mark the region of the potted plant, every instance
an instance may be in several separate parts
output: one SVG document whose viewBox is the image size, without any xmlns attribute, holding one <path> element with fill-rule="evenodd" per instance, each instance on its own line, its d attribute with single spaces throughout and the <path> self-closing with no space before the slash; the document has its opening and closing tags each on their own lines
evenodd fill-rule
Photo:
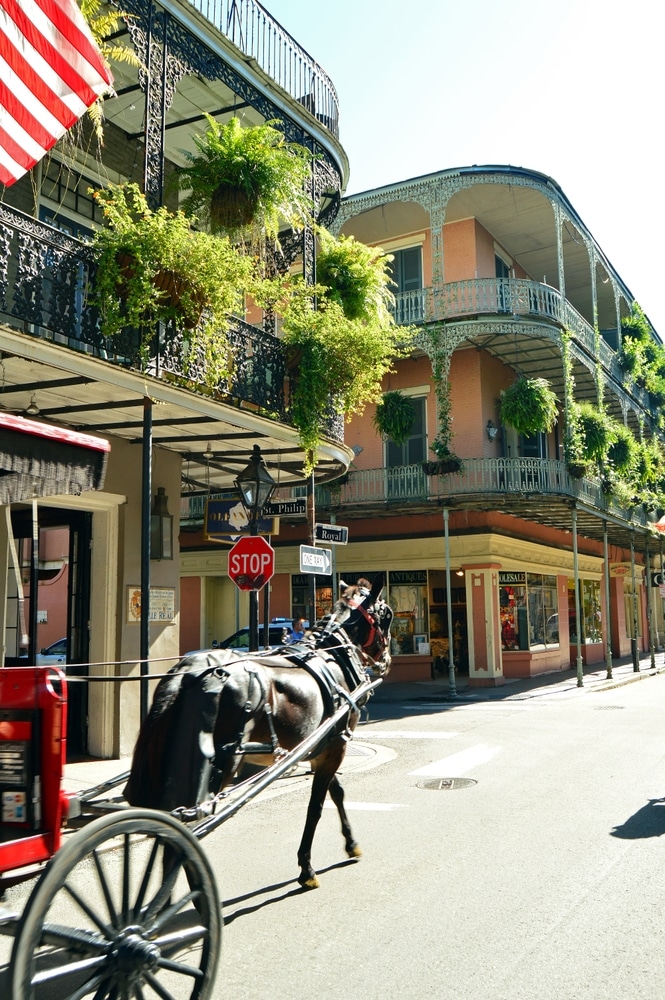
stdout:
<svg viewBox="0 0 665 1000">
<path fill-rule="evenodd" d="M 252 285 L 253 267 L 251 259 L 242 254 L 225 239 L 192 230 L 183 212 L 171 213 L 164 207 L 152 212 L 137 184 L 115 185 L 93 193 L 103 209 L 105 224 L 94 233 L 93 241 L 98 262 L 91 296 L 100 310 L 102 332 L 110 338 L 128 327 L 141 328 L 143 347 L 151 340 L 156 322 L 163 322 L 186 332 L 191 356 L 203 350 L 205 356 L 208 382 L 214 384 L 227 374 L 231 361 L 226 333 L 230 314 L 244 310 L 243 294 Z"/>
<path fill-rule="evenodd" d="M 348 320 L 364 319 L 378 315 L 385 321 L 394 303 L 394 297 L 390 289 L 392 282 L 390 263 L 393 257 L 384 253 L 380 247 L 370 247 L 357 240 L 353 236 L 336 238 L 321 227 L 318 231 L 319 246 L 317 253 L 317 283 L 325 286 L 328 299 L 340 305 Z"/>
<path fill-rule="evenodd" d="M 601 463 L 605 460 L 609 446 L 613 439 L 614 431 L 611 422 L 603 411 L 588 403 L 579 403 L 577 407 L 577 418 L 583 440 L 582 453 L 585 460 Z"/>
<path fill-rule="evenodd" d="M 391 391 L 385 393 L 376 405 L 375 413 L 372 419 L 373 426 L 382 436 L 391 440 L 399 445 L 405 443 L 411 432 L 415 417 L 415 410 L 411 399 L 398 391 Z"/>
<path fill-rule="evenodd" d="M 637 443 L 630 429 L 617 421 L 613 427 L 613 439 L 609 445 L 607 452 L 607 458 L 613 468 L 621 475 L 627 474 L 635 462 L 637 451 Z"/>
<path fill-rule="evenodd" d="M 542 378 L 528 378 L 520 375 L 515 382 L 502 393 L 500 407 L 500 418 L 502 423 L 512 427 L 520 434 L 527 436 L 540 432 L 552 430 L 557 418 L 557 398 L 548 381 Z"/>
<path fill-rule="evenodd" d="M 206 114 L 208 127 L 205 133 L 194 137 L 196 152 L 185 152 L 189 164 L 176 174 L 177 187 L 189 192 L 183 203 L 185 212 L 210 226 L 212 233 L 224 233 L 235 239 L 250 230 L 275 239 L 281 224 L 285 223 L 295 228 L 301 228 L 312 219 L 313 202 L 307 191 L 311 188 L 311 153 L 299 144 L 287 142 L 284 135 L 277 127 L 278 120 L 270 120 L 261 125 L 243 127 L 236 116 L 223 124 Z"/>
</svg>

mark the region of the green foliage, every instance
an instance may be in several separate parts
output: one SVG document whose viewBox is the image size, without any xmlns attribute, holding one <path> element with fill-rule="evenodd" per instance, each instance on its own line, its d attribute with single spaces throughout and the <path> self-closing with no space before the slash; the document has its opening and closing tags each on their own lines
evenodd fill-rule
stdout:
<svg viewBox="0 0 665 1000">
<path fill-rule="evenodd" d="M 330 301 L 323 286 L 306 286 L 300 278 L 288 278 L 264 282 L 252 291 L 258 305 L 272 309 L 281 319 L 283 342 L 294 349 L 300 360 L 291 385 L 291 417 L 306 451 L 305 474 L 309 474 L 314 467 L 321 438 L 322 421 L 336 411 L 348 416 L 363 409 L 366 403 L 380 398 L 382 379 L 391 371 L 394 359 L 405 356 L 414 331 L 394 324 L 391 318 L 375 314 L 365 319 L 348 319 L 337 302 Z"/>
<path fill-rule="evenodd" d="M 275 119 L 261 125 L 244 127 L 235 116 L 223 125 L 207 114 L 208 128 L 204 134 L 193 137 L 197 152 L 185 152 L 189 165 L 178 171 L 177 180 L 179 188 L 190 192 L 183 203 L 184 212 L 210 225 L 212 233 L 225 233 L 235 240 L 252 233 L 275 239 L 282 223 L 299 229 L 312 220 L 313 202 L 307 191 L 311 185 L 311 153 L 300 145 L 287 142 Z"/>
<path fill-rule="evenodd" d="M 394 304 L 394 297 L 390 289 L 392 280 L 389 268 L 393 257 L 384 253 L 380 247 L 370 247 L 357 240 L 353 236 L 336 238 L 322 228 L 318 230 L 319 247 L 317 257 L 317 283 L 327 287 L 327 298 L 340 305 L 348 320 L 377 318 L 384 322 L 389 322 L 390 307 Z"/>
<path fill-rule="evenodd" d="M 112 61 L 140 68 L 142 63 L 132 48 L 115 38 L 121 19 L 127 20 L 130 15 L 114 8 L 100 0 L 76 0 L 89 27 L 94 40 L 107 66 Z M 103 138 L 103 102 L 105 96 L 114 96 L 111 89 L 108 94 L 100 96 L 87 111 L 92 123 L 95 136 L 101 145 Z"/>
<path fill-rule="evenodd" d="M 582 403 L 577 405 L 577 421 L 583 438 L 582 453 L 584 458 L 601 463 L 605 460 L 608 448 L 613 439 L 614 429 L 610 420 L 604 412 L 596 408 L 589 403 Z"/>
<path fill-rule="evenodd" d="M 415 418 L 415 410 L 411 399 L 398 391 L 391 391 L 384 394 L 377 404 L 375 413 L 372 419 L 373 426 L 383 436 L 390 439 L 399 445 L 404 443 L 408 438 L 411 432 Z"/>
<path fill-rule="evenodd" d="M 192 230 L 183 212 L 171 213 L 164 207 L 152 212 L 136 184 L 127 184 L 93 192 L 102 208 L 106 224 L 95 232 L 93 239 L 98 264 L 92 299 L 100 309 L 103 335 L 114 336 L 127 327 L 142 328 L 145 344 L 152 335 L 156 323 L 160 321 L 187 330 L 191 354 L 203 352 L 206 360 L 206 382 L 214 384 L 227 375 L 232 361 L 226 333 L 229 314 L 244 310 L 243 293 L 253 286 L 253 262 L 224 239 Z"/>
<path fill-rule="evenodd" d="M 517 380 L 502 394 L 500 406 L 500 418 L 502 423 L 513 427 L 519 434 L 530 435 L 543 431 L 551 431 L 557 419 L 557 398 L 548 381 L 542 378 L 530 379 L 520 375 Z"/>
<path fill-rule="evenodd" d="M 628 474 L 633 466 L 637 455 L 637 442 L 628 427 L 618 422 L 613 423 L 613 438 L 607 450 L 607 458 L 613 469 L 621 476 Z"/>
</svg>

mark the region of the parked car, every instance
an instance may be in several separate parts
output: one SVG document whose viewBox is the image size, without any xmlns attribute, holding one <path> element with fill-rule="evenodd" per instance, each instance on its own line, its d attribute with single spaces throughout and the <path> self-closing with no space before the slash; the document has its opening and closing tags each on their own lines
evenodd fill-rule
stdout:
<svg viewBox="0 0 665 1000">
<path fill-rule="evenodd" d="M 42 648 L 40 652 L 36 654 L 36 665 L 66 665 L 67 661 L 67 639 L 65 637 L 47 646 Z M 20 660 L 27 664 L 28 658 L 28 653 L 20 655 Z"/>
<path fill-rule="evenodd" d="M 283 646 L 285 633 L 293 623 L 293 618 L 273 618 L 268 627 L 268 646 Z M 249 649 L 249 628 L 246 626 L 216 644 L 216 648 L 223 649 Z M 264 633 L 265 626 L 259 624 L 259 646 L 265 646 Z M 305 628 L 309 627 L 305 622 Z"/>
</svg>

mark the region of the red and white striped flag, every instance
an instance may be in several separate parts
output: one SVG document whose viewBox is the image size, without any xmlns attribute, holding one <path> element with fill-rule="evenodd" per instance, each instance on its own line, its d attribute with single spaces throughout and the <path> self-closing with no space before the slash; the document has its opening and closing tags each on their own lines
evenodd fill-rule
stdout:
<svg viewBox="0 0 665 1000">
<path fill-rule="evenodd" d="M 10 185 L 35 165 L 58 140 L 112 84 L 112 77 L 96 45 L 75 0 L 0 0 L 0 182 Z"/>
</svg>

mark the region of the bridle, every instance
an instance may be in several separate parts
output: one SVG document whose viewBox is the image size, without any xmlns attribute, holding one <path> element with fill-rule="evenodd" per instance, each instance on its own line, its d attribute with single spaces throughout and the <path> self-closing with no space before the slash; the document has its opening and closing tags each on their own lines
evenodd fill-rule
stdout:
<svg viewBox="0 0 665 1000">
<path fill-rule="evenodd" d="M 358 611 L 363 616 L 369 627 L 368 635 L 360 647 L 362 651 L 374 664 L 385 663 L 385 656 L 388 645 L 388 640 L 382 629 L 378 626 L 376 613 L 373 607 L 372 613 L 364 607 L 364 602 L 367 598 L 368 593 L 361 599 L 350 598 L 346 602 L 348 607 L 352 610 Z M 376 654 L 368 652 L 379 647 Z M 388 668 L 384 664 L 383 671 Z"/>
</svg>

